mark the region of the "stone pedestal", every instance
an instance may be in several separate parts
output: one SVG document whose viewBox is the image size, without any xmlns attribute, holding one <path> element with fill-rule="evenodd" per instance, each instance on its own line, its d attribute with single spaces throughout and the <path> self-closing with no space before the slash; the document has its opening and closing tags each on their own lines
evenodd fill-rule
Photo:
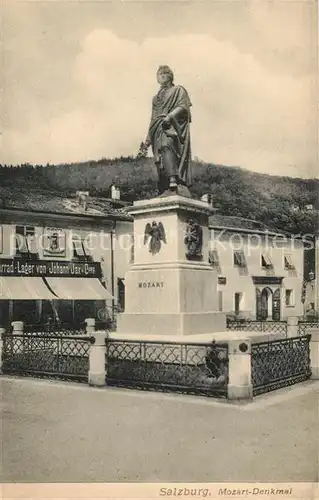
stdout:
<svg viewBox="0 0 319 500">
<path fill-rule="evenodd" d="M 11 333 L 18 335 L 22 335 L 23 333 L 24 327 L 24 323 L 21 321 L 13 321 L 11 324 L 13 328 L 13 332 Z"/>
<path fill-rule="evenodd" d="M 228 342 L 229 370 L 228 399 L 235 400 L 239 400 L 252 399 L 253 395 L 253 389 L 251 381 L 251 339 L 247 338 L 241 338 L 239 339 L 233 339 Z"/>
<path fill-rule="evenodd" d="M 217 273 L 208 263 L 209 234 L 208 225 L 208 218 L 215 210 L 206 203 L 177 195 L 168 196 L 136 202 L 129 211 L 134 217 L 134 263 L 125 276 L 125 313 L 119 314 L 117 321 L 117 331 L 121 334 L 125 333 L 129 335 L 143 334 L 179 336 L 220 332 L 226 329 L 225 314 L 217 311 Z M 190 261 L 184 240 L 189 219 L 197 222 L 202 229 L 202 253 Z M 161 222 L 166 237 L 158 243 L 145 233 L 147 227 L 159 227 Z"/>
<path fill-rule="evenodd" d="M 287 338 L 294 338 L 298 336 L 298 317 L 288 317 L 287 320 Z"/>
<path fill-rule="evenodd" d="M 85 319 L 86 329 L 86 334 L 90 336 L 93 336 L 95 333 L 95 319 L 93 318 L 87 318 Z"/>
<path fill-rule="evenodd" d="M 106 336 L 105 332 L 97 331 L 93 335 L 95 339 L 94 343 L 90 345 L 89 358 L 89 364 L 88 381 L 89 385 L 99 387 L 105 386 L 106 382 L 106 363 L 105 359 L 106 351 L 106 346 L 105 342 Z"/>
<path fill-rule="evenodd" d="M 310 348 L 310 361 L 311 375 L 311 379 L 318 380 L 319 380 L 319 328 L 311 328 L 307 333 L 311 333 Z"/>
</svg>

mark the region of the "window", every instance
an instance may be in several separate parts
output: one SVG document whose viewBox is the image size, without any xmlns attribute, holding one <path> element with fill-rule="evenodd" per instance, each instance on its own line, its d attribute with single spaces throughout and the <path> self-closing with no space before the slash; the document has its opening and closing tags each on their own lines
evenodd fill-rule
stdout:
<svg viewBox="0 0 319 500">
<path fill-rule="evenodd" d="M 120 278 L 117 279 L 118 291 L 118 306 L 121 312 L 124 312 L 125 308 L 125 284 L 124 279 Z"/>
<path fill-rule="evenodd" d="M 262 268 L 272 268 L 273 266 L 272 262 L 268 254 L 262 254 L 261 257 L 261 264 Z"/>
<path fill-rule="evenodd" d="M 291 257 L 290 255 L 285 255 L 284 258 L 284 265 L 285 269 L 295 269 L 295 267 L 292 262 Z"/>
<path fill-rule="evenodd" d="M 286 289 L 285 292 L 285 303 L 286 307 L 293 307 L 295 305 L 294 302 L 294 290 L 290 289 Z"/>
<path fill-rule="evenodd" d="M 234 296 L 234 309 L 236 314 L 238 314 L 242 309 L 243 293 L 239 292 L 236 292 Z"/>
<path fill-rule="evenodd" d="M 16 226 L 16 234 L 15 238 L 16 244 L 16 256 L 25 256 L 32 257 L 38 256 L 35 234 L 35 226 Z"/>
<path fill-rule="evenodd" d="M 84 261 L 90 261 L 94 260 L 92 258 L 90 249 L 88 248 L 87 241 L 86 239 L 85 239 L 77 236 L 73 237 L 73 258 L 77 260 Z"/>
<path fill-rule="evenodd" d="M 209 262 L 213 267 L 219 266 L 219 258 L 217 250 L 210 250 L 209 253 Z"/>
<path fill-rule="evenodd" d="M 238 267 L 246 267 L 246 263 L 245 256 L 243 251 L 235 251 L 234 254 L 234 265 Z"/>
</svg>

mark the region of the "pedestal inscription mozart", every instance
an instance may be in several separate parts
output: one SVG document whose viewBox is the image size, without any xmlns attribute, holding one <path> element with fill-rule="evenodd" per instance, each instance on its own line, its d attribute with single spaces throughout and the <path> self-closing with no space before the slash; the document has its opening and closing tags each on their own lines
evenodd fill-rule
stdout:
<svg viewBox="0 0 319 500">
<path fill-rule="evenodd" d="M 188 188 L 192 182 L 190 159 L 191 148 L 190 145 L 190 129 L 191 115 L 190 111 L 191 103 L 189 96 L 185 88 L 180 85 L 174 85 L 174 73 L 167 65 L 159 66 L 157 73 L 157 80 L 160 85 L 159 91 L 153 98 L 151 119 L 149 128 L 145 142 L 141 143 L 139 155 L 146 155 L 148 149 L 151 145 L 158 173 L 158 189 L 160 194 L 170 191 L 184 196 L 191 197 Z"/>
</svg>

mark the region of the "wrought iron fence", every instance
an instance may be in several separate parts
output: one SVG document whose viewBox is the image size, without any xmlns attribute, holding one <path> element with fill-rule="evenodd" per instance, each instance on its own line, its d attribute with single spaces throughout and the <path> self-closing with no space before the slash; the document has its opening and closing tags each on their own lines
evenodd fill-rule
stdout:
<svg viewBox="0 0 319 500">
<path fill-rule="evenodd" d="M 305 336 L 253 344 L 251 354 L 251 365 L 253 392 L 254 396 L 280 388 L 298 383 L 306 380 L 311 377 L 310 362 L 310 334 Z"/>
<path fill-rule="evenodd" d="M 13 374 L 39 376 L 44 376 L 87 381 L 88 377 L 89 363 L 89 352 L 90 344 L 94 342 L 94 337 L 71 336 L 57 335 L 46 335 L 42 333 L 38 335 L 34 334 L 6 334 L 2 336 L 3 341 L 2 368 L 3 373 L 8 374 Z"/>
<path fill-rule="evenodd" d="M 204 394 L 210 396 L 227 397 L 228 369 L 228 343 L 192 344 L 178 344 L 171 342 L 162 342 L 156 341 L 152 342 L 106 339 L 106 360 L 107 384 L 112 385 L 150 389 L 185 392 L 196 394 Z"/>
<path fill-rule="evenodd" d="M 287 325 L 286 321 L 271 321 L 243 320 L 233 320 L 227 319 L 227 329 L 231 330 L 240 331 L 250 331 L 248 332 L 256 331 L 274 333 L 283 334 L 285 337 L 287 334 Z"/>
<path fill-rule="evenodd" d="M 305 335 L 310 328 L 319 328 L 319 321 L 299 321 L 298 326 L 298 334 L 302 336 L 303 335 Z"/>
</svg>

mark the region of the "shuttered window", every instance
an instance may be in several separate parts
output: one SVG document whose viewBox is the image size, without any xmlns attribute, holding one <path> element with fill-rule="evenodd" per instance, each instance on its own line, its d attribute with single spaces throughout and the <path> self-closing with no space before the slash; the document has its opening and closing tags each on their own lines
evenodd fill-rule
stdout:
<svg viewBox="0 0 319 500">
<path fill-rule="evenodd" d="M 246 267 L 246 261 L 245 256 L 243 251 L 235 251 L 234 254 L 234 265 L 238 267 Z"/>
<path fill-rule="evenodd" d="M 38 255 L 38 252 L 34 226 L 21 226 L 17 225 L 16 228 L 16 234 L 15 238 L 16 246 L 16 256 L 32 256 L 34 257 Z"/>
<path fill-rule="evenodd" d="M 73 237 L 73 258 L 84 261 L 82 260 L 87 260 L 92 261 L 91 251 L 88 246 L 86 239 L 81 239 L 78 237 Z"/>
<path fill-rule="evenodd" d="M 290 255 L 285 255 L 284 258 L 284 265 L 285 269 L 295 269 L 295 267 L 293 263 Z"/>
<path fill-rule="evenodd" d="M 264 268 L 272 268 L 273 266 L 272 262 L 269 255 L 266 253 L 265 253 L 261 255 L 261 266 Z"/>
</svg>

